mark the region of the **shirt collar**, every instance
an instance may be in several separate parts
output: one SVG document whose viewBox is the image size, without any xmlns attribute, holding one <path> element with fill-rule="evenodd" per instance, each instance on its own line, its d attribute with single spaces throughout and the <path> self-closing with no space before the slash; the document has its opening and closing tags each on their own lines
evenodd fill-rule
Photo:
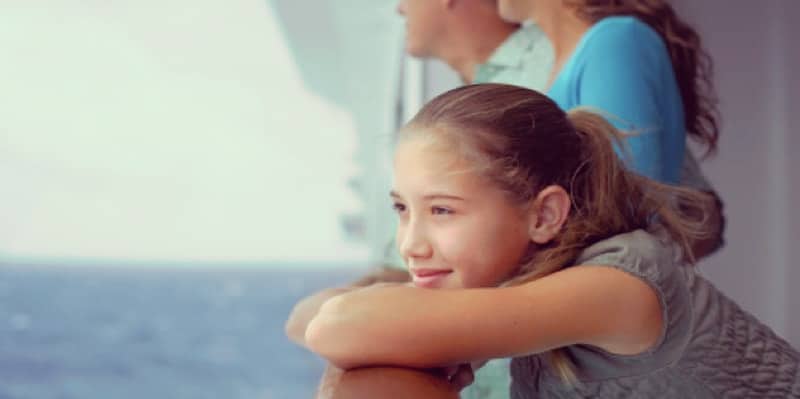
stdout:
<svg viewBox="0 0 800 399">
<path fill-rule="evenodd" d="M 518 67 L 523 63 L 523 59 L 520 54 L 529 52 L 543 41 L 547 39 L 541 30 L 534 24 L 526 24 L 510 35 L 494 52 L 490 57 L 485 64 L 479 65 L 479 67 L 483 65 L 490 65 L 500 67 Z"/>
</svg>

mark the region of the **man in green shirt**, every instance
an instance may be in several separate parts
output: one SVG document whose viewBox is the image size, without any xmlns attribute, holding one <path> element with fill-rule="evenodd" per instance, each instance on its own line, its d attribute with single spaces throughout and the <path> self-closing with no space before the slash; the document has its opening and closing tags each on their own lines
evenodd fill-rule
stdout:
<svg viewBox="0 0 800 399">
<path fill-rule="evenodd" d="M 543 91 L 552 65 L 553 55 L 552 48 L 543 33 L 533 25 L 522 26 L 504 21 L 498 16 L 496 0 L 400 0 L 397 11 L 406 18 L 406 51 L 414 57 L 439 59 L 456 71 L 464 83 L 508 83 Z"/>
</svg>

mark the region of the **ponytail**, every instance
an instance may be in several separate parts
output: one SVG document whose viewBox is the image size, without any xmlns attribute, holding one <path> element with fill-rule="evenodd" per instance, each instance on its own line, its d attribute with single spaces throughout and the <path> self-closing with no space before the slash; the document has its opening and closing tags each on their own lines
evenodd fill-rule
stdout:
<svg viewBox="0 0 800 399">
<path fill-rule="evenodd" d="M 610 207 L 618 207 L 622 212 L 622 220 L 607 216 L 603 221 L 628 231 L 636 228 L 662 230 L 681 247 L 684 261 L 692 265 L 696 261 L 692 248 L 692 242 L 707 238 L 712 233 L 704 227 L 709 219 L 708 209 L 714 206 L 714 198 L 708 194 L 689 188 L 664 184 L 637 174 L 624 166 L 614 152 L 613 143 L 624 149 L 624 135 L 600 115 L 580 108 L 568 112 L 568 118 L 586 145 L 584 149 L 586 158 L 593 160 L 593 167 L 587 180 L 584 204 L 589 207 L 587 215 L 610 215 L 614 213 Z M 635 221 L 634 223 L 619 223 L 624 220 Z"/>
</svg>

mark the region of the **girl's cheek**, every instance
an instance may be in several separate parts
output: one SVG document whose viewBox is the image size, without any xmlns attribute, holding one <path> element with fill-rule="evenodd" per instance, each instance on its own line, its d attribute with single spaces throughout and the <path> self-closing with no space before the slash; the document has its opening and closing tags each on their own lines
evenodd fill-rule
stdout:
<svg viewBox="0 0 800 399">
<path fill-rule="evenodd" d="M 441 231 L 436 237 L 437 246 L 441 256 L 444 260 L 453 261 L 462 260 L 469 257 L 470 253 L 470 239 L 457 231 Z"/>
</svg>

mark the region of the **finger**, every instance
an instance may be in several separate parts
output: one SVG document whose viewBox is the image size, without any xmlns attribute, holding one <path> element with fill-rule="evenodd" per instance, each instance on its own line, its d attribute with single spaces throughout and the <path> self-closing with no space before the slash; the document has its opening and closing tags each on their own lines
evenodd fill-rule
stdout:
<svg viewBox="0 0 800 399">
<path fill-rule="evenodd" d="M 459 365 L 455 365 L 453 366 L 448 366 L 441 368 L 441 371 L 445 378 L 449 380 L 455 375 L 456 375 L 459 370 L 460 366 Z"/>
<path fill-rule="evenodd" d="M 474 382 L 474 374 L 471 367 L 468 365 L 462 365 L 457 371 L 450 379 L 451 384 L 459 391 L 466 387 L 470 385 Z"/>
<path fill-rule="evenodd" d="M 429 373 L 438 377 L 443 378 L 449 381 L 452 376 L 454 375 L 458 368 L 454 366 L 450 366 L 446 367 L 442 367 L 430 368 L 424 370 Z"/>
</svg>

